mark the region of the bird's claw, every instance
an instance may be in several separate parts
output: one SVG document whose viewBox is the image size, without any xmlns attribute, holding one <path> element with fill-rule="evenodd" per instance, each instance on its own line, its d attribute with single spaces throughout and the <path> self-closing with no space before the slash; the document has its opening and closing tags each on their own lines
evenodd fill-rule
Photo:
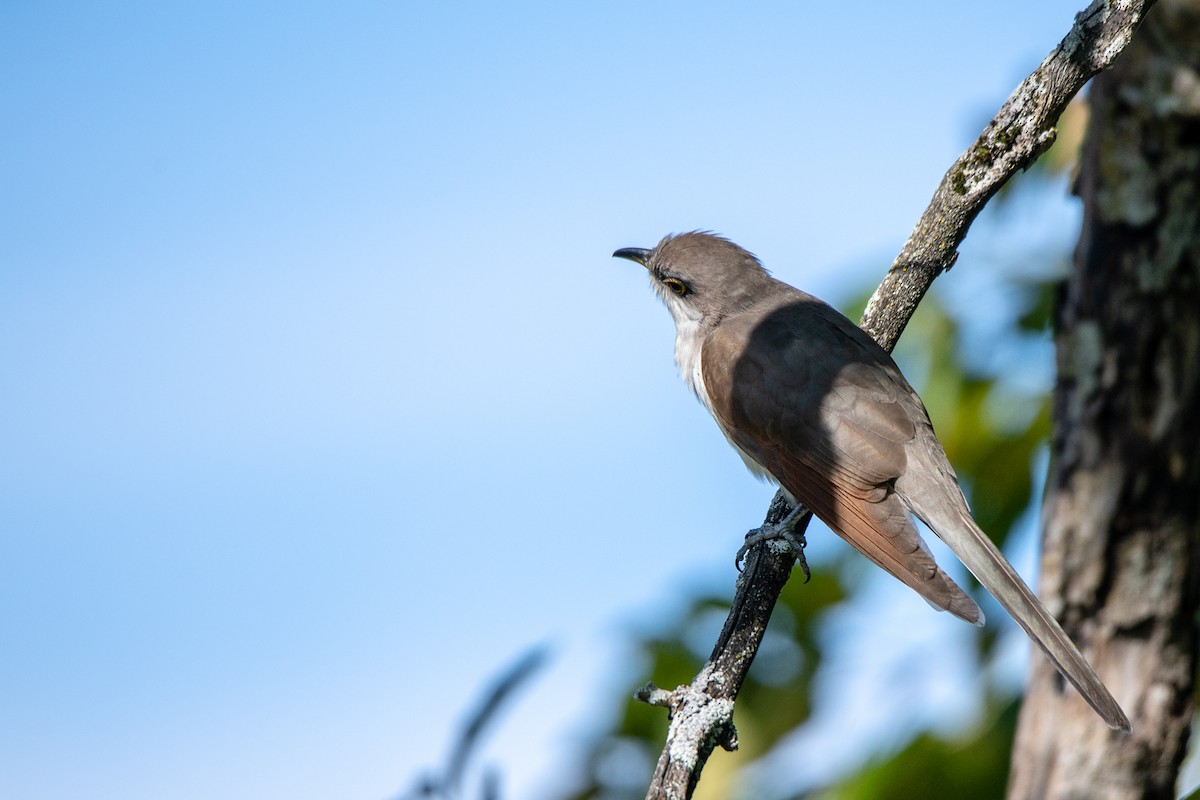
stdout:
<svg viewBox="0 0 1200 800">
<path fill-rule="evenodd" d="M 767 524 L 751 530 L 747 533 L 743 544 L 739 549 L 735 558 L 735 567 L 741 572 L 745 558 L 751 548 L 759 543 L 772 542 L 786 548 L 799 563 L 804 573 L 806 584 L 811 578 L 811 572 L 804 554 L 806 539 L 803 533 L 796 533 L 794 515 L 790 515 L 779 523 Z"/>
</svg>

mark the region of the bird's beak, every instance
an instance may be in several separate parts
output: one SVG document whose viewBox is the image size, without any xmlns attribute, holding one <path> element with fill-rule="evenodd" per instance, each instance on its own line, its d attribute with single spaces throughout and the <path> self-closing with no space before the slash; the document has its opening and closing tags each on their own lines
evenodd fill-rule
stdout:
<svg viewBox="0 0 1200 800">
<path fill-rule="evenodd" d="M 613 253 L 613 257 L 626 259 L 637 262 L 645 267 L 651 250 L 640 248 L 623 248 L 617 250 Z"/>
</svg>

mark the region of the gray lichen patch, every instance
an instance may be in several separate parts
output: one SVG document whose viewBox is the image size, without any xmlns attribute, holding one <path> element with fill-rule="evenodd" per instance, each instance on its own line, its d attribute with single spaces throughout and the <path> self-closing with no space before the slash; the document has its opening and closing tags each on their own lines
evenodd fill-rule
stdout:
<svg viewBox="0 0 1200 800">
<path fill-rule="evenodd" d="M 713 698 L 693 684 L 680 699 L 672 725 L 672 735 L 669 747 L 671 761 L 686 765 L 689 770 L 695 769 L 699 752 L 710 752 L 712 746 L 731 736 L 734 704 L 732 700 Z"/>
</svg>

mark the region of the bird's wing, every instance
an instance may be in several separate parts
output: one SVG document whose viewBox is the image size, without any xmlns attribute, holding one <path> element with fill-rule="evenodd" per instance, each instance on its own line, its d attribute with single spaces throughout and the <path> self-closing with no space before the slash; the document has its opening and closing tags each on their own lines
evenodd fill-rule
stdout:
<svg viewBox="0 0 1200 800">
<path fill-rule="evenodd" d="M 856 326 L 820 301 L 798 292 L 788 303 L 764 313 L 749 313 L 725 320 L 705 342 L 701 368 L 714 415 L 733 442 L 761 463 L 788 491 L 861 552 L 922 595 L 929 602 L 977 625 L 983 621 L 977 606 L 935 563 L 905 512 L 909 507 L 927 522 L 1113 728 L 1129 731 L 1129 720 L 1078 649 L 983 531 L 975 524 L 921 402 L 888 356 Z"/>
<path fill-rule="evenodd" d="M 786 489 L 864 555 L 918 592 L 929 603 L 977 625 L 984 619 L 977 605 L 939 568 L 911 522 L 893 484 L 906 468 L 906 446 L 927 419 L 913 392 L 890 359 L 858 328 L 820 301 L 798 292 L 791 301 L 774 309 L 753 311 L 725 319 L 704 342 L 701 359 L 702 373 L 712 412 L 730 440 L 761 464 Z"/>
</svg>

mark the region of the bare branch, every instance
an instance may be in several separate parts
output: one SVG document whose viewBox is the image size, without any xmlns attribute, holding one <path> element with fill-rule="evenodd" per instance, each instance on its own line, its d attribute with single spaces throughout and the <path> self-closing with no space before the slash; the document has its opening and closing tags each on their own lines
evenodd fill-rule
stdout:
<svg viewBox="0 0 1200 800">
<path fill-rule="evenodd" d="M 1017 87 L 975 143 L 946 172 L 929 205 L 867 306 L 860 326 L 890 352 L 934 279 L 952 266 L 971 223 L 990 198 L 1017 172 L 1025 168 L 1053 143 L 1057 118 L 1090 77 L 1109 66 L 1127 45 L 1154 0 L 1096 0 L 1077 17 L 1069 33 L 1040 66 Z M 704 764 L 716 745 L 736 748 L 736 734 L 732 722 L 732 707 L 759 646 L 773 608 L 791 572 L 794 557 L 765 543 L 754 546 L 741 576 L 730 613 L 712 656 L 692 684 L 668 693 L 648 687 L 640 698 L 669 706 L 672 716 L 670 731 L 646 798 L 691 798 Z M 767 513 L 767 522 L 779 522 L 791 509 L 778 493 Z"/>
<path fill-rule="evenodd" d="M 1017 87 L 973 145 L 965 151 L 947 171 L 930 202 L 882 282 L 867 304 L 860 326 L 890 352 L 934 279 L 953 265 L 968 228 L 985 204 L 1011 177 L 1028 166 L 1055 141 L 1055 125 L 1064 108 L 1092 76 L 1111 65 L 1130 40 L 1154 0 L 1096 0 L 1077 16 L 1073 28 L 1043 62 Z"/>
<path fill-rule="evenodd" d="M 796 559 L 791 548 L 767 541 L 752 548 L 737 582 L 735 597 L 725 624 L 708 662 L 691 684 L 669 693 L 650 685 L 635 695 L 639 700 L 668 707 L 672 715 L 666 744 L 656 767 L 647 798 L 677 798 L 690 797 L 707 759 L 717 744 L 730 751 L 737 748 L 737 734 L 732 722 L 733 705 L 764 635 L 774 606 L 791 574 Z M 775 524 L 783 520 L 791 510 L 790 504 L 778 495 L 766 514 L 765 524 Z M 812 517 L 808 515 L 798 523 L 795 533 L 801 537 Z"/>
</svg>

